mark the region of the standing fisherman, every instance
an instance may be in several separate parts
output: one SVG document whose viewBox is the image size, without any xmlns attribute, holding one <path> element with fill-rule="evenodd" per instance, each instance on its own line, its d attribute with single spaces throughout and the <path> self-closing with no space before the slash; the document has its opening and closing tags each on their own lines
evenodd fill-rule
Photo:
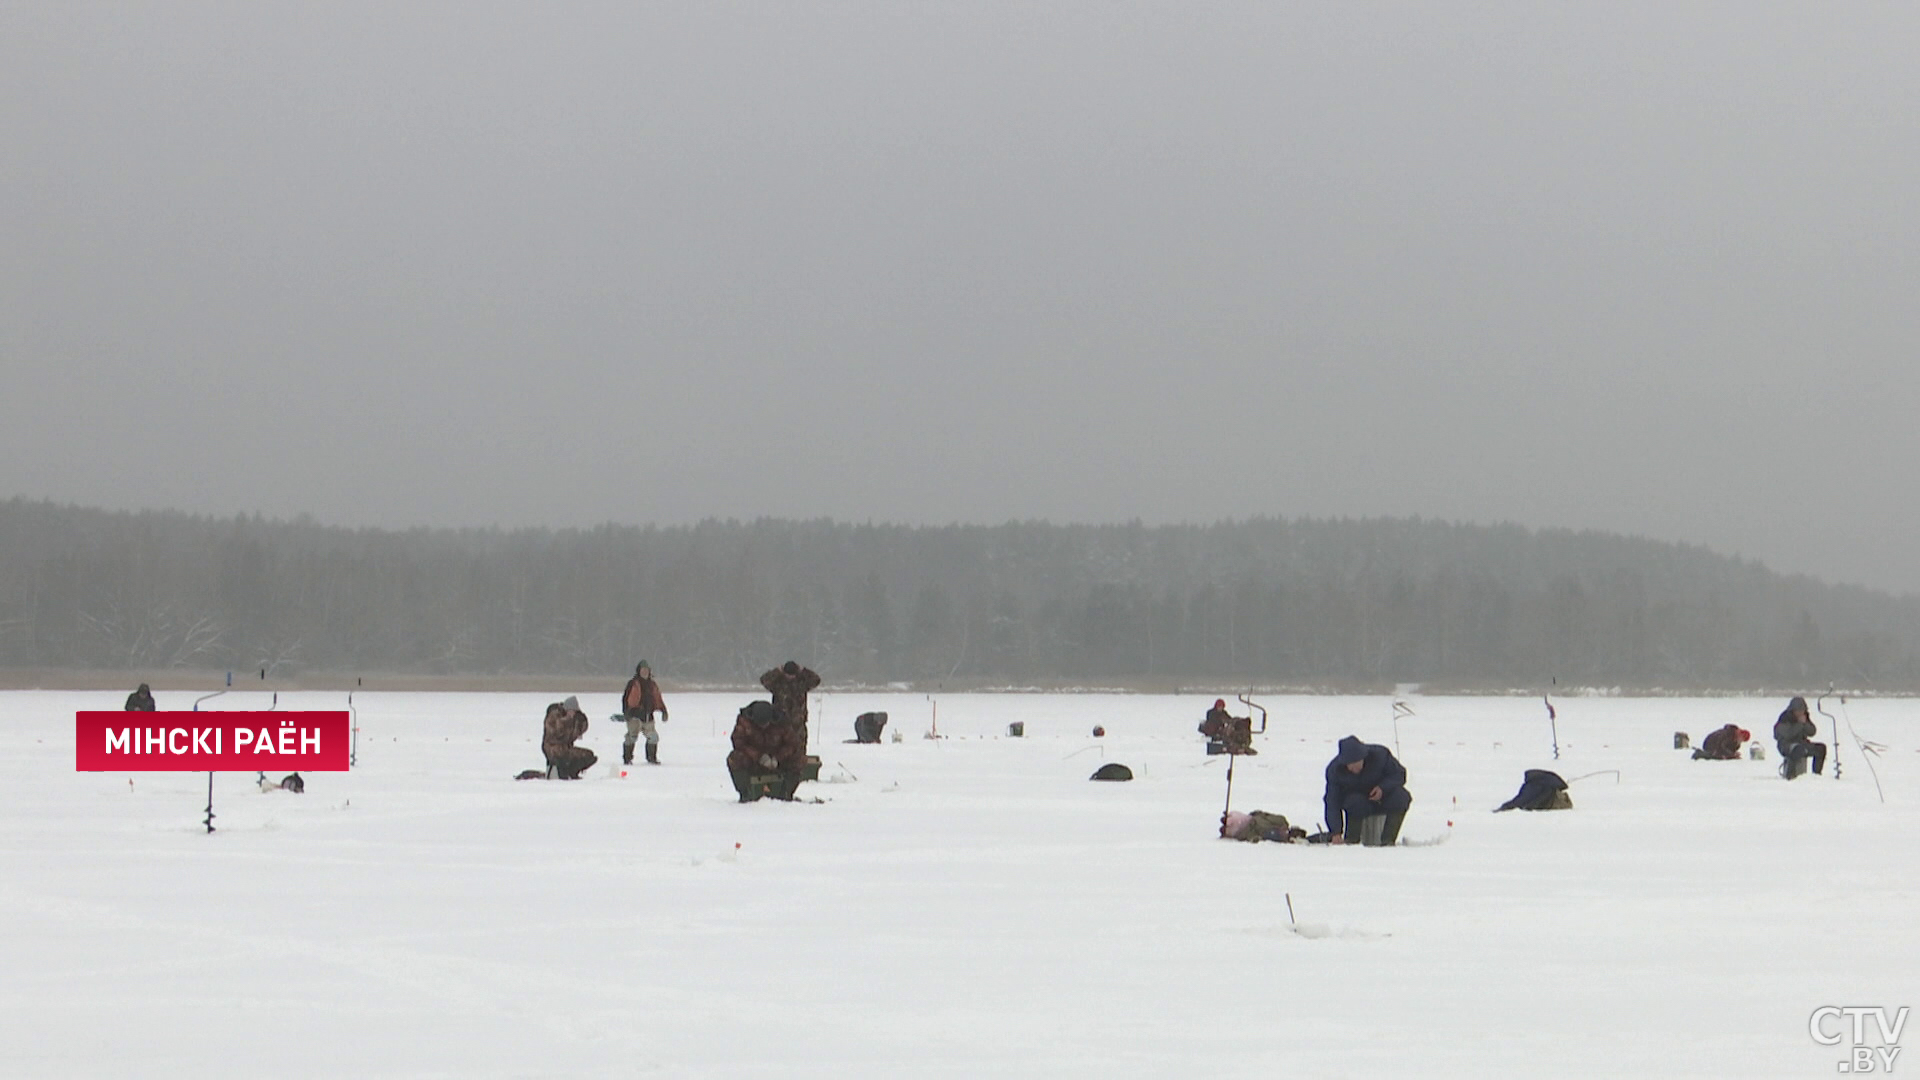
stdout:
<svg viewBox="0 0 1920 1080">
<path fill-rule="evenodd" d="M 668 711 L 649 664 L 643 660 L 636 667 L 634 676 L 627 683 L 622 697 L 623 711 L 627 729 L 623 744 L 623 764 L 632 765 L 635 745 L 641 735 L 645 736 L 645 759 L 648 764 L 658 765 L 658 735 L 653 713 L 658 712 L 661 723 L 668 719 Z"/>
<path fill-rule="evenodd" d="M 780 667 L 768 671 L 761 676 L 761 685 L 770 692 L 772 702 L 797 730 L 803 755 L 807 746 L 808 724 L 807 694 L 821 684 L 821 677 L 809 668 L 805 668 L 790 660 Z"/>
</svg>

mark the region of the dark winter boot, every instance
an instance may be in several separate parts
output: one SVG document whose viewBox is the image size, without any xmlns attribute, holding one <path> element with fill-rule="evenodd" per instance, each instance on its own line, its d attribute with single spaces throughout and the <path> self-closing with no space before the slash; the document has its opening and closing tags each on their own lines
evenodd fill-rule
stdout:
<svg viewBox="0 0 1920 1080">
<path fill-rule="evenodd" d="M 1394 846 L 1397 842 L 1402 824 L 1406 816 L 1407 811 L 1391 811 L 1379 816 L 1384 820 L 1379 840 L 1381 846 Z"/>
<path fill-rule="evenodd" d="M 660 764 L 657 748 L 657 744 L 649 742 L 645 746 L 645 759 L 648 764 L 656 765 Z"/>
<path fill-rule="evenodd" d="M 749 772 L 743 769 L 733 769 L 729 768 L 729 775 L 738 794 L 740 803 L 747 803 L 759 799 L 762 793 L 753 782 L 754 778 Z"/>
<path fill-rule="evenodd" d="M 633 747 L 630 743 L 623 746 L 623 765 L 633 765 Z"/>
</svg>

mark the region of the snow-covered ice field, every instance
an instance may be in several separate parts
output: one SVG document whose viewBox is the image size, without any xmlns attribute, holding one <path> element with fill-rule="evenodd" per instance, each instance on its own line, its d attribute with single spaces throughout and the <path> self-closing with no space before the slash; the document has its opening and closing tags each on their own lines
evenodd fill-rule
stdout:
<svg viewBox="0 0 1920 1080">
<path fill-rule="evenodd" d="M 596 718 L 584 742 L 603 759 L 586 781 L 514 782 L 513 773 L 542 764 L 536 740 L 546 694 L 359 694 L 359 768 L 310 776 L 306 795 L 258 792 L 251 773 L 216 777 L 214 835 L 201 828 L 207 775 L 76 773 L 74 710 L 118 708 L 125 693 L 0 693 L 0 1075 L 15 1077 L 1467 1077 L 1832 1077 L 1848 1048 L 1814 1043 L 1807 1020 L 1820 1005 L 1920 1006 L 1920 701 L 1855 699 L 1846 708 L 1861 737 L 1883 743 L 1884 806 L 1852 741 L 1840 747 L 1843 776 L 1779 780 L 1768 731 L 1784 700 L 1559 698 L 1559 763 L 1539 698 L 1416 698 L 1399 736 L 1415 802 L 1403 835 L 1433 845 L 1371 851 L 1217 841 L 1226 759 L 1205 757 L 1195 728 L 1212 696 L 958 695 L 937 698 L 940 741 L 925 740 L 933 704 L 924 694 L 816 694 L 814 749 L 845 782 L 803 785 L 826 804 L 736 804 L 721 764 L 732 716 L 748 695 L 670 694 L 660 767 L 619 770 L 619 730 Z M 1393 744 L 1389 698 L 1270 698 L 1271 730 L 1236 770 L 1233 805 L 1317 822 L 1322 770 L 1339 735 Z M 1574 783 L 1575 812 L 1495 814 L 1529 766 L 1600 775 Z M 1768 747 L 1768 761 L 1696 762 L 1670 745 L 1676 729 L 1701 737 L 1732 720 Z M 854 714 L 884 708 L 905 742 L 844 746 Z M 343 708 L 344 694 L 282 694 L 280 708 Z M 1103 760 L 1130 765 L 1134 783 L 1088 783 Z M 595 718 L 614 710 L 616 680 L 581 699 Z M 260 709 L 267 695 L 231 693 L 207 705 Z M 187 708 L 192 695 L 160 693 L 161 709 Z"/>
</svg>

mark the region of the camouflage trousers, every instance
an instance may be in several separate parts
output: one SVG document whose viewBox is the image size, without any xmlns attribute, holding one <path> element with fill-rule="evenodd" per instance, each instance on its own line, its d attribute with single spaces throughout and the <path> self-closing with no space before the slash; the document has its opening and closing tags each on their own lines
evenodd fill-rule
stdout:
<svg viewBox="0 0 1920 1080">
<path fill-rule="evenodd" d="M 591 750 L 576 746 L 567 748 L 560 752 L 547 754 L 548 765 L 557 779 L 576 779 L 597 762 L 597 755 Z"/>
<path fill-rule="evenodd" d="M 657 722 L 651 717 L 628 716 L 626 720 L 627 729 L 623 744 L 626 758 L 631 759 L 634 747 L 643 735 L 647 745 L 654 746 L 658 744 Z"/>
</svg>

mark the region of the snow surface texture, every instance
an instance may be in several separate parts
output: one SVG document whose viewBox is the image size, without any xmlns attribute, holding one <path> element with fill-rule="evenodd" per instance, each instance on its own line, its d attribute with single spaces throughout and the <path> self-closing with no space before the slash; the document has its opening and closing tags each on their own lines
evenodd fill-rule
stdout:
<svg viewBox="0 0 1920 1080">
<path fill-rule="evenodd" d="M 1195 726 L 1214 696 L 940 696 L 938 741 L 925 739 L 934 703 L 923 694 L 816 694 L 813 749 L 850 783 L 802 785 L 827 804 L 737 804 L 721 765 L 730 720 L 747 695 L 670 695 L 660 767 L 620 765 L 614 680 L 583 699 L 600 765 L 580 783 L 511 780 L 542 763 L 536 740 L 547 695 L 358 693 L 359 767 L 350 774 L 309 774 L 306 795 L 258 791 L 252 772 L 215 778 L 216 834 L 202 830 L 207 775 L 76 773 L 73 711 L 118 707 L 123 694 L 0 693 L 0 1027 L 0 1074 L 15 1077 L 1471 1077 L 1832 1077 L 1847 1048 L 1814 1043 L 1807 1018 L 1820 1005 L 1920 1005 L 1918 701 L 1854 700 L 1848 713 L 1862 736 L 1890 746 L 1879 763 L 1885 806 L 1851 740 L 1840 749 L 1845 776 L 1782 781 L 1768 761 L 1696 762 L 1670 742 L 1736 721 L 1764 739 L 1784 700 L 1557 698 L 1562 760 L 1554 763 L 1540 699 L 1416 698 L 1399 731 L 1415 801 L 1403 835 L 1426 846 L 1366 850 L 1217 841 L 1226 759 L 1205 757 Z M 1322 770 L 1342 734 L 1393 744 L 1389 698 L 1270 698 L 1271 730 L 1236 768 L 1233 805 L 1317 822 Z M 1492 813 L 1531 768 L 1622 771 L 1575 782 L 1573 813 Z M 905 741 L 844 746 L 854 715 L 885 709 Z M 283 693 L 280 708 L 342 708 L 344 694 Z M 1088 783 L 1103 760 L 1132 766 L 1134 783 Z M 267 695 L 234 692 L 207 704 L 262 709 Z M 159 694 L 161 708 L 187 708 L 192 694 Z"/>
</svg>

